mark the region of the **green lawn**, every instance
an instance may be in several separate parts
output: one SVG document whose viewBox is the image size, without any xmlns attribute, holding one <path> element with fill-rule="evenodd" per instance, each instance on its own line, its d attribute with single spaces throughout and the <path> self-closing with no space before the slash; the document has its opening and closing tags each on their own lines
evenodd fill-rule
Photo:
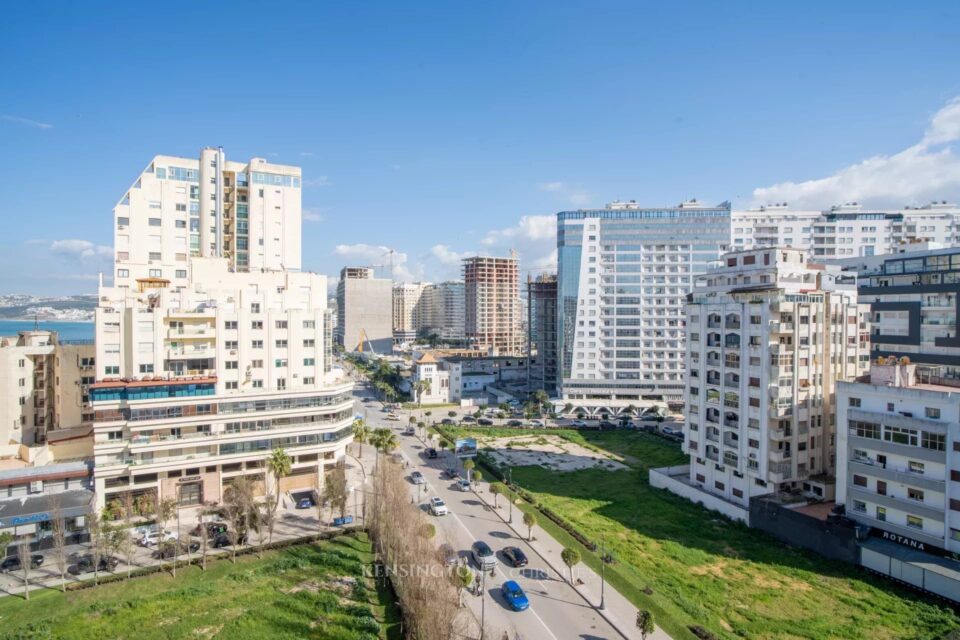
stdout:
<svg viewBox="0 0 960 640">
<path fill-rule="evenodd" d="M 206 573 L 195 567 L 179 569 L 176 579 L 166 573 L 147 576 L 63 594 L 54 590 L 32 592 L 29 603 L 18 597 L 0 598 L 0 622 L 3 638 L 122 639 L 140 640 L 188 638 L 193 639 L 217 638 L 239 640 L 308 638 L 347 640 L 399 639 L 398 613 L 386 588 L 363 575 L 373 559 L 370 544 L 364 534 L 266 552 L 262 561 L 254 555 L 242 556 L 235 565 L 224 559 L 209 563 Z M 357 579 L 355 588 L 349 580 L 334 582 L 339 578 Z"/>
<path fill-rule="evenodd" d="M 616 471 L 593 469 L 562 473 L 535 467 L 514 467 L 513 480 L 596 542 L 603 539 L 616 557 L 611 582 L 638 606 L 649 609 L 676 639 L 693 637 L 685 631 L 689 625 L 700 624 L 721 638 L 853 639 L 876 640 L 938 639 L 960 625 L 960 616 L 952 610 L 847 565 L 783 546 L 767 535 L 718 516 L 694 504 L 648 485 L 647 468 L 686 463 L 677 445 L 652 435 L 633 432 L 563 431 L 566 438 L 624 456 L 631 469 Z M 566 544 L 573 544 L 572 538 L 548 520 L 545 529 Z M 517 430 L 479 430 L 469 431 L 477 435 L 521 435 Z M 585 562 L 599 567 L 596 557 L 585 553 Z"/>
</svg>

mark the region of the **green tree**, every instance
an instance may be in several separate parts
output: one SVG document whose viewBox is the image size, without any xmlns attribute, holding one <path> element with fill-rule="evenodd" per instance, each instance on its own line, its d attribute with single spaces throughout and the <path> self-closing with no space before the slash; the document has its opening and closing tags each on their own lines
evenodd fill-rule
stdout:
<svg viewBox="0 0 960 640">
<path fill-rule="evenodd" d="M 565 414 L 569 414 L 573 411 L 574 407 L 575 406 L 571 403 L 566 403 L 563 408 L 563 413 Z"/>
<path fill-rule="evenodd" d="M 158 500 L 155 505 L 155 512 L 156 522 L 160 531 L 160 540 L 158 543 L 158 551 L 164 542 L 163 534 L 167 533 L 167 525 L 173 518 L 176 513 L 177 507 L 176 500 L 169 498 Z M 163 554 L 158 554 L 158 561 L 161 568 L 163 564 Z M 94 558 L 95 565 L 98 564 L 99 558 L 96 554 Z M 98 554 L 99 544 L 92 547 Z M 94 536 L 92 528 L 91 531 L 91 543 L 93 542 Z M 176 563 L 176 558 L 174 555 L 174 563 Z M 91 517 L 90 521 L 92 524 L 93 520 Z"/>
<path fill-rule="evenodd" d="M 369 441 L 372 431 L 365 421 L 360 419 L 356 419 L 353 424 L 352 429 L 354 441 L 358 443 L 360 447 L 359 449 L 360 457 L 363 455 L 363 450 L 362 446 Z"/>
<path fill-rule="evenodd" d="M 533 402 L 537 405 L 537 409 L 539 417 L 543 418 L 544 414 L 544 406 L 549 403 L 549 397 L 547 393 L 543 390 L 537 390 L 533 395 Z"/>
<path fill-rule="evenodd" d="M 474 583 L 474 576 L 470 568 L 465 565 L 459 565 L 454 574 L 454 583 L 457 590 L 458 600 L 458 606 L 463 608 L 463 601 L 462 594 L 463 590 L 468 588 Z"/>
<path fill-rule="evenodd" d="M 495 482 L 490 484 L 489 490 L 494 497 L 495 509 L 498 509 L 498 495 L 506 493 L 506 488 L 504 484 L 500 482 Z"/>
<path fill-rule="evenodd" d="M 326 474 L 326 478 L 324 483 L 323 500 L 328 501 L 332 508 L 337 510 L 343 519 L 346 515 L 346 508 L 349 492 L 347 480 L 345 463 L 342 459 L 334 467 L 331 471 Z"/>
<path fill-rule="evenodd" d="M 420 379 L 414 386 L 414 390 L 416 394 L 418 406 L 422 406 L 422 397 L 424 393 L 430 393 L 431 389 L 431 381 L 428 379 Z"/>
<path fill-rule="evenodd" d="M 655 632 L 655 626 L 653 621 L 653 617 L 650 611 L 644 610 L 638 610 L 636 617 L 636 626 L 640 634 L 642 640 L 646 640 L 647 636 Z"/>
<path fill-rule="evenodd" d="M 537 518 L 535 514 L 531 511 L 524 512 L 523 520 L 524 524 L 528 527 L 528 541 L 532 540 L 532 528 L 537 525 Z"/>
<path fill-rule="evenodd" d="M 451 411 L 448 411 L 448 417 L 451 418 L 456 418 L 457 416 L 457 412 L 453 410 L 449 410 Z"/>
<path fill-rule="evenodd" d="M 475 469 L 471 474 L 474 484 L 475 489 L 479 489 L 479 486 L 483 478 L 483 475 L 481 471 Z"/>
<path fill-rule="evenodd" d="M 576 549 L 571 547 L 567 547 L 562 550 L 561 554 L 561 558 L 564 563 L 570 569 L 570 583 L 573 584 L 573 577 L 572 570 L 574 566 L 578 564 L 581 560 L 580 552 Z"/>
<path fill-rule="evenodd" d="M 471 476 L 473 471 L 475 467 L 475 462 L 471 459 L 466 459 L 463 464 L 464 469 L 467 475 L 467 480 L 471 482 Z"/>
<path fill-rule="evenodd" d="M 274 479 L 274 491 L 275 497 L 273 507 L 275 510 L 278 505 L 281 493 L 280 486 L 281 478 L 290 474 L 292 466 L 292 461 L 290 457 L 283 448 L 278 447 L 272 451 L 270 456 L 267 460 L 267 468 Z"/>
</svg>

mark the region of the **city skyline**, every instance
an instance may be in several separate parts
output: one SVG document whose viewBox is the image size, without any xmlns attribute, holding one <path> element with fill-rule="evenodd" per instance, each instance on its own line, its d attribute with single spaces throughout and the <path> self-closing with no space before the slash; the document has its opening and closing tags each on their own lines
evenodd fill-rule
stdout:
<svg viewBox="0 0 960 640">
<path fill-rule="evenodd" d="M 0 138 L 8 152 L 0 161 L 6 179 L 0 211 L 8 225 L 0 266 L 0 293 L 92 293 L 98 272 L 110 270 L 112 231 L 103 218 L 124 195 L 117 190 L 159 153 L 194 158 L 202 147 L 223 145 L 236 158 L 265 154 L 267 160 L 303 169 L 304 268 L 332 277 L 345 265 L 384 264 L 392 248 L 396 280 L 442 281 L 454 277 L 465 254 L 505 255 L 517 248 L 524 269 L 551 270 L 555 265 L 555 212 L 602 205 L 616 198 L 635 199 L 645 206 L 672 206 L 692 196 L 710 205 L 729 199 L 735 209 L 786 200 L 797 208 L 825 208 L 849 199 L 892 208 L 960 198 L 960 163 L 951 147 L 960 134 L 960 83 L 950 65 L 960 47 L 948 34 L 950 5 L 919 12 L 883 7 L 865 13 L 852 6 L 833 12 L 827 24 L 816 6 L 743 8 L 687 7 L 653 10 L 617 3 L 595 12 L 576 5 L 467 8 L 382 6 L 368 15 L 343 7 L 303 8 L 295 25 L 283 11 L 261 17 L 264 26 L 291 37 L 274 41 L 268 55 L 247 60 L 245 37 L 254 35 L 240 4 L 228 15 L 198 6 L 172 30 L 162 21 L 138 21 L 136 7 L 112 7 L 95 17 L 66 3 L 40 20 L 35 8 L 15 7 L 0 51 L 17 63 L 8 78 L 9 96 L 0 106 Z M 172 69 L 199 70 L 201 59 L 180 60 L 166 46 L 199 42 L 210 19 L 237 36 L 221 44 L 221 59 L 239 61 L 232 70 L 261 79 L 250 92 L 226 80 L 184 83 Z M 115 64 L 108 76 L 93 72 L 87 61 L 106 54 Z M 601 34 L 603 47 L 581 46 L 584 34 Z M 758 31 L 756 21 L 779 27 Z"/>
</svg>

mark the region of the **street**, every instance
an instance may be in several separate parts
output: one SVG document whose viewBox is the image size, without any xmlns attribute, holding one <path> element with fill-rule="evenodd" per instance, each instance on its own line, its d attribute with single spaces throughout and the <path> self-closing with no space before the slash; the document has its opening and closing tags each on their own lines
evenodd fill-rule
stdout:
<svg viewBox="0 0 960 640">
<path fill-rule="evenodd" d="M 498 563 L 494 577 L 485 576 L 484 599 L 465 593 L 465 600 L 477 619 L 484 617 L 486 628 L 494 632 L 496 640 L 506 631 L 510 638 L 567 640 L 575 638 L 594 639 L 619 639 L 624 637 L 594 607 L 599 601 L 588 603 L 554 568 L 561 567 L 558 551 L 552 561 L 553 567 L 520 535 L 501 519 L 483 499 L 492 498 L 488 494 L 459 491 L 452 480 L 442 477 L 442 470 L 453 463 L 452 452 L 431 460 L 426 459 L 426 446 L 415 436 L 401 435 L 408 425 L 406 413 L 400 422 L 387 421 L 381 404 L 373 399 L 372 390 L 362 381 L 358 381 L 354 392 L 358 397 L 358 413 L 365 413 L 370 428 L 389 427 L 395 431 L 401 444 L 399 451 L 411 464 L 409 471 L 418 470 L 426 477 L 426 486 L 410 483 L 411 495 L 417 498 L 424 517 L 437 526 L 437 544 L 447 542 L 458 552 L 462 560 L 468 560 L 471 546 L 475 540 L 483 540 L 497 553 Z M 500 594 L 500 586 L 509 579 L 517 581 L 529 597 L 530 609 L 513 613 Z M 519 547 L 529 559 L 529 565 L 518 570 L 507 566 L 500 551 L 507 546 Z M 430 515 L 426 504 L 433 495 L 443 499 L 450 511 L 449 515 L 437 517 Z M 520 511 L 514 509 L 514 526 L 525 533 Z M 502 497 L 499 512 L 506 517 L 508 510 Z M 444 409 L 440 417 L 445 417 L 448 410 Z M 546 536 L 541 530 L 535 535 Z M 613 589 L 607 588 L 608 598 Z"/>
</svg>

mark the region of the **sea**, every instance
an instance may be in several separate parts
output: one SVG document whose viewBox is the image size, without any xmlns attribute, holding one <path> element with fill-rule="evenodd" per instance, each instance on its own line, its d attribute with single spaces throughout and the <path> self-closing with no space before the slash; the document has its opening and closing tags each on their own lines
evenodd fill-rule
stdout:
<svg viewBox="0 0 960 640">
<path fill-rule="evenodd" d="M 93 322 L 73 322 L 41 321 L 37 323 L 33 321 L 0 320 L 0 336 L 16 336 L 18 332 L 37 328 L 44 330 L 57 331 L 60 340 L 68 341 L 77 340 L 93 340 L 95 335 L 95 326 Z"/>
</svg>

